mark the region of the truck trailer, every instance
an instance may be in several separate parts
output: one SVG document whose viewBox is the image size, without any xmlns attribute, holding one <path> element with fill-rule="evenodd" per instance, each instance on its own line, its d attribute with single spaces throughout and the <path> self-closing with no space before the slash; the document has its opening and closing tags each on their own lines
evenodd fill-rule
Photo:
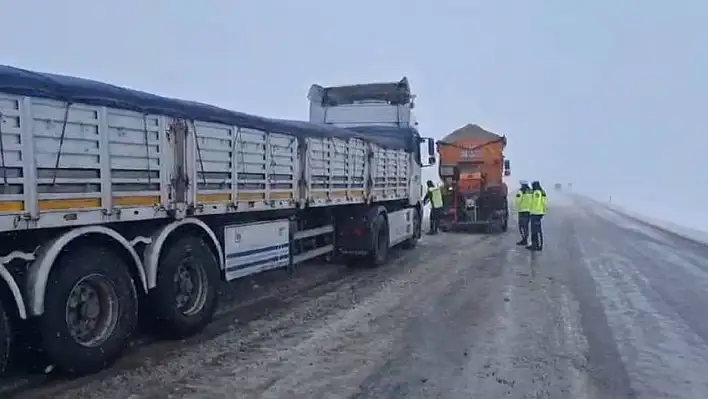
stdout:
<svg viewBox="0 0 708 399">
<path fill-rule="evenodd" d="M 71 375 L 96 372 L 117 360 L 136 329 L 139 313 L 154 321 L 155 330 L 168 338 L 181 338 L 200 332 L 212 318 L 217 302 L 217 287 L 223 282 L 278 268 L 285 268 L 326 255 L 355 264 L 374 267 L 386 263 L 390 247 L 400 244 L 411 249 L 420 237 L 421 200 L 420 181 L 422 162 L 419 147 L 425 141 L 414 128 L 399 128 L 382 137 L 365 129 L 353 130 L 331 124 L 273 119 L 236 112 L 197 102 L 173 99 L 84 79 L 0 66 L 0 345 L 0 367 L 7 363 L 9 337 L 30 327 L 37 332 L 36 343 L 51 363 Z M 328 103 L 319 107 L 326 113 Z"/>
</svg>

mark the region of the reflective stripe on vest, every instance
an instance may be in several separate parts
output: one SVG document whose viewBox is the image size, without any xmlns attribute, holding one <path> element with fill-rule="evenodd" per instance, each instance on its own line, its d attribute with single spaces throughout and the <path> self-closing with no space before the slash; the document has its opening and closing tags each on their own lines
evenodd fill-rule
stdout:
<svg viewBox="0 0 708 399">
<path fill-rule="evenodd" d="M 534 215 L 544 215 L 546 211 L 546 198 L 542 191 L 538 190 L 534 190 L 532 193 L 532 199 L 530 209 L 530 213 Z"/>
<path fill-rule="evenodd" d="M 532 199 L 532 194 L 529 192 L 524 193 L 519 191 L 516 196 L 516 206 L 517 212 L 529 212 L 530 210 Z"/>
<path fill-rule="evenodd" d="M 429 188 L 430 198 L 431 204 L 433 208 L 441 208 L 443 205 L 442 195 L 440 187 Z"/>
<path fill-rule="evenodd" d="M 523 199 L 522 204 L 523 202 L 523 208 L 528 212 L 530 212 L 530 209 L 533 201 L 533 197 L 531 192 L 528 192 L 523 195 Z"/>
</svg>

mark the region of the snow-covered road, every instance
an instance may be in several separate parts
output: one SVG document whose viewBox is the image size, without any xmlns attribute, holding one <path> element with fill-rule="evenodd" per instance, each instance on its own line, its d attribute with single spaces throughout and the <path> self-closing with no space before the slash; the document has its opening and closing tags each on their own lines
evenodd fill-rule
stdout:
<svg viewBox="0 0 708 399">
<path fill-rule="evenodd" d="M 532 253 L 514 244 L 518 237 L 514 228 L 504 235 L 444 234 L 423 239 L 416 250 L 399 252 L 392 263 L 378 270 L 351 270 L 331 265 L 304 266 L 293 279 L 240 283 L 252 291 L 232 296 L 233 301 L 244 305 L 226 307 L 208 332 L 186 343 L 154 343 L 136 349 L 111 370 L 74 381 L 49 383 L 17 394 L 23 398 L 325 398 L 677 398 L 708 399 L 708 318 L 704 307 L 708 300 L 708 247 L 623 216 L 589 200 L 565 195 L 552 197 L 552 207 L 545 221 L 546 247 L 542 253 Z"/>
</svg>

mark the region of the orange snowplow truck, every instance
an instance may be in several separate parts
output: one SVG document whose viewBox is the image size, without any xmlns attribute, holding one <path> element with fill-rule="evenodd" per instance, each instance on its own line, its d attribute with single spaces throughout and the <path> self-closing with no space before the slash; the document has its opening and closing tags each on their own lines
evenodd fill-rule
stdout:
<svg viewBox="0 0 708 399">
<path fill-rule="evenodd" d="M 437 143 L 437 148 L 439 155 L 439 175 L 444 185 L 443 196 L 444 207 L 440 227 L 443 231 L 459 228 L 480 227 L 489 232 L 503 232 L 507 230 L 509 213 L 507 197 L 508 189 L 502 178 L 511 174 L 510 162 L 504 158 L 504 150 L 506 146 L 506 137 L 485 130 L 477 125 L 469 124 L 452 132 Z"/>
</svg>

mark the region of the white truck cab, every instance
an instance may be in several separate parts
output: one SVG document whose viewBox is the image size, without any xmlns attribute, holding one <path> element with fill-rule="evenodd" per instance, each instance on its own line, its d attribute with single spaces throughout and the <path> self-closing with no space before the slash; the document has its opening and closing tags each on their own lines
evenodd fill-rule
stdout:
<svg viewBox="0 0 708 399">
<path fill-rule="evenodd" d="M 333 125 L 371 133 L 376 133 L 393 139 L 410 140 L 415 156 L 411 157 L 410 167 L 412 172 L 410 183 L 410 193 L 411 205 L 415 205 L 414 201 L 422 197 L 421 168 L 435 165 L 435 139 L 421 137 L 418 131 L 418 123 L 413 110 L 415 106 L 415 96 L 412 92 L 407 78 L 403 77 L 399 82 L 370 83 L 324 87 L 313 83 L 308 94 L 309 106 L 309 121 L 313 123 Z M 419 146 L 427 142 L 427 150 L 421 151 Z M 423 159 L 422 153 L 427 152 L 427 160 Z"/>
<path fill-rule="evenodd" d="M 377 83 L 324 87 L 316 84 L 311 86 L 308 96 L 310 102 L 309 119 L 312 123 L 332 124 L 342 127 L 369 126 L 374 125 L 381 126 L 408 127 L 417 128 L 418 124 L 413 113 L 415 95 L 411 94 L 410 88 L 407 78 L 403 77 L 399 82 Z"/>
</svg>

